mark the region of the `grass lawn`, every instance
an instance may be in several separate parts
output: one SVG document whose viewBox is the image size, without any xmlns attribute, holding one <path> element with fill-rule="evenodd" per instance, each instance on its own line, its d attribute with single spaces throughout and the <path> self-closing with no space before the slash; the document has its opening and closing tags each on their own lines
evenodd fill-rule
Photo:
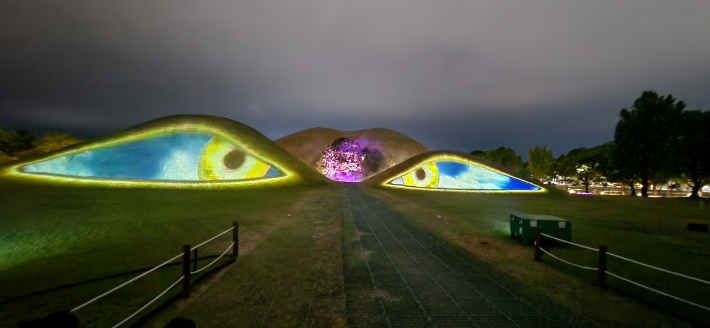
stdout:
<svg viewBox="0 0 710 328">
<path fill-rule="evenodd" d="M 328 187 L 310 188 L 219 190 L 165 190 L 88 188 L 52 186 L 0 181 L 0 282 L 0 327 L 12 326 L 19 320 L 40 317 L 50 312 L 72 308 L 129 279 L 138 273 L 91 282 L 27 297 L 23 296 L 52 288 L 73 284 L 156 265 L 180 253 L 182 244 L 195 245 L 231 227 L 232 220 L 240 222 L 240 259 L 196 285 L 195 294 L 199 297 L 201 286 L 207 285 L 219 275 L 236 274 L 234 279 L 245 281 L 257 276 L 263 285 L 270 281 L 280 281 L 281 291 L 296 294 L 310 292 L 302 301 L 310 307 L 303 318 L 287 318 L 296 321 L 325 316 L 336 323 L 339 311 L 330 301 L 330 295 L 312 303 L 314 286 L 321 291 L 324 287 L 314 283 L 314 278 L 292 273 L 304 268 L 317 271 L 315 263 L 323 257 L 328 259 L 321 268 L 320 275 L 339 277 L 339 258 L 323 252 L 339 233 L 331 222 L 321 220 L 322 214 L 306 210 L 308 201 L 327 201 Z M 77 312 L 80 321 L 95 326 L 112 326 L 139 308 L 180 276 L 179 265 L 162 269 Z M 198 256 L 219 255 L 232 241 L 228 234 L 201 248 Z M 176 288 L 157 303 L 164 303 L 177 293 L 180 288 Z M 246 303 L 256 306 L 262 301 L 256 297 Z M 264 274 L 272 269 L 268 265 L 274 266 L 275 277 Z M 333 284 L 332 278 L 318 284 Z M 276 302 L 273 306 L 277 309 L 285 304 Z M 283 250 L 299 253 L 295 257 Z M 340 246 L 334 246 L 335 252 L 339 255 Z M 203 266 L 213 259 L 200 261 Z"/>
<path fill-rule="evenodd" d="M 698 200 L 682 199 L 648 199 L 612 196 L 575 196 L 556 191 L 541 195 L 521 194 L 483 194 L 435 192 L 378 188 L 367 190 L 373 195 L 388 202 L 398 210 L 407 214 L 414 223 L 488 261 L 530 287 L 533 291 L 546 295 L 605 326 L 644 327 L 692 326 L 688 319 L 692 317 L 702 322 L 710 322 L 710 313 L 648 292 L 611 277 L 606 278 L 611 287 L 603 289 L 595 286 L 596 272 L 578 269 L 543 255 L 543 262 L 533 261 L 534 248 L 510 237 L 509 216 L 511 211 L 558 216 L 572 221 L 574 242 L 594 247 L 600 244 L 607 245 L 609 252 L 710 281 L 710 234 L 683 230 L 689 222 L 710 223 L 710 211 L 699 209 Z M 700 304 L 710 307 L 710 286 L 682 279 L 615 259 L 609 257 L 607 270 L 643 284 Z M 579 248 L 555 246 L 548 249 L 554 254 L 573 263 L 596 267 L 597 253 Z"/>
<path fill-rule="evenodd" d="M 240 326 L 292 326 L 336 327 L 344 325 L 340 213 L 334 185 L 310 188 L 211 190 L 166 190 L 63 187 L 0 181 L 0 313 L 0 326 L 11 326 L 18 320 L 39 317 L 50 312 L 72 308 L 133 277 L 138 273 L 85 282 L 158 264 L 178 254 L 183 244 L 195 245 L 230 227 L 232 221 L 240 221 L 240 256 L 237 262 L 209 274 L 195 285 L 190 299 L 174 299 L 180 288 L 176 288 L 128 325 L 160 327 L 177 315 L 194 319 L 200 327 Z M 595 273 L 576 269 L 543 255 L 543 262 L 533 262 L 533 248 L 509 237 L 508 221 L 510 211 L 559 216 L 573 221 L 573 242 L 591 246 L 606 244 L 610 252 L 710 281 L 710 234 L 683 230 L 688 222 L 710 223 L 709 209 L 700 210 L 697 201 L 686 199 L 648 199 L 608 196 L 574 196 L 555 191 L 543 195 L 503 194 L 462 194 L 375 188 L 366 191 L 408 215 L 413 223 L 462 247 L 529 286 L 531 290 L 550 297 L 605 326 L 676 327 L 692 326 L 687 317 L 710 323 L 708 313 L 644 291 L 609 277 L 610 288 L 594 287 Z M 111 326 L 132 313 L 179 277 L 179 265 L 162 269 L 76 313 L 85 326 Z M 607 270 L 700 304 L 710 306 L 710 286 L 687 281 L 610 258 Z M 573 247 L 549 247 L 552 253 L 580 265 L 596 266 L 596 253 Z M 229 234 L 200 249 L 199 257 L 220 254 L 231 241 Z M 82 284 L 29 296 L 36 292 L 77 283 Z"/>
<path fill-rule="evenodd" d="M 283 220 L 259 243 L 246 254 L 241 254 L 237 263 L 222 270 L 207 282 L 200 285 L 191 297 L 174 303 L 146 322 L 145 326 L 162 328 L 171 318 L 182 317 L 194 319 L 198 327 L 344 327 L 344 302 L 340 239 L 340 224 L 337 200 L 330 187 L 321 187 L 308 193 L 308 201 L 294 211 L 291 219 Z"/>
</svg>

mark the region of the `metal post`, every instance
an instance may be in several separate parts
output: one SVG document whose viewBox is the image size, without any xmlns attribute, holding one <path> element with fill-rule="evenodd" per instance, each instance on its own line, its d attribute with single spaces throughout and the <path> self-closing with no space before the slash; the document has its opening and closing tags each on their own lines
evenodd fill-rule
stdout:
<svg viewBox="0 0 710 328">
<path fill-rule="evenodd" d="M 232 247 L 233 252 L 232 256 L 233 260 L 236 260 L 239 251 L 238 242 L 238 222 L 233 222 L 233 231 L 232 229 L 233 235 L 233 243 L 234 243 Z"/>
<path fill-rule="evenodd" d="M 181 297 L 188 298 L 190 294 L 190 245 L 183 245 L 182 269 L 183 279 L 182 284 Z"/>
<path fill-rule="evenodd" d="M 539 261 L 542 254 L 542 252 L 540 248 L 541 246 L 542 233 L 542 229 L 541 228 L 537 228 L 536 238 L 535 245 L 535 252 L 534 259 L 537 261 Z"/>
<path fill-rule="evenodd" d="M 606 286 L 606 274 L 607 250 L 607 246 L 603 245 L 599 245 L 599 258 L 598 279 L 598 283 L 601 287 Z"/>
<path fill-rule="evenodd" d="M 197 269 L 198 254 L 198 250 L 196 247 L 193 252 L 193 267 L 192 271 L 196 271 Z"/>
</svg>

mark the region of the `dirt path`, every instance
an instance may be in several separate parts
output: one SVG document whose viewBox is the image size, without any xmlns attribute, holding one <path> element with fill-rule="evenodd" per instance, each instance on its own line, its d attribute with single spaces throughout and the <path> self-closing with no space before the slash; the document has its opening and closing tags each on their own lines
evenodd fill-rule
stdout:
<svg viewBox="0 0 710 328">
<path fill-rule="evenodd" d="M 463 257 L 448 245 L 444 245 L 435 238 L 408 223 L 401 213 L 393 211 L 381 202 L 361 192 L 357 186 L 346 186 L 341 190 L 340 201 L 344 281 L 347 325 L 357 327 L 596 327 L 593 323 L 563 307 L 549 302 L 542 304 L 523 298 L 516 287 L 508 286 L 495 277 L 493 272 L 475 262 Z"/>
</svg>

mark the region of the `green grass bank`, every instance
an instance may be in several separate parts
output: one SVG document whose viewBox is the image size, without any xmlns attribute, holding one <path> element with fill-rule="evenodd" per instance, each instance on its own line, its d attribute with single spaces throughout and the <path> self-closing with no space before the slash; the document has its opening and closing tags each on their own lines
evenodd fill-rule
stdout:
<svg viewBox="0 0 710 328">
<path fill-rule="evenodd" d="M 398 190 L 387 188 L 365 189 L 373 195 L 388 202 L 398 210 L 407 214 L 413 222 L 450 242 L 466 249 L 474 255 L 491 263 L 528 286 L 535 292 L 546 295 L 605 326 L 622 327 L 646 327 L 691 326 L 690 316 L 702 322 L 710 322 L 710 314 L 703 310 L 699 310 L 608 277 L 610 287 L 602 289 L 594 285 L 596 273 L 575 268 L 544 255 L 541 263 L 533 260 L 534 246 L 523 246 L 521 240 L 510 238 L 509 215 L 512 211 L 559 216 L 572 222 L 572 241 L 587 246 L 607 245 L 610 252 L 656 266 L 710 281 L 710 234 L 684 230 L 688 222 L 710 223 L 710 214 L 707 209 L 700 209 L 697 200 L 606 196 L 577 196 L 554 190 L 542 195 L 518 194 L 483 194 Z M 607 270 L 643 284 L 706 306 L 710 306 L 710 286 L 682 279 L 615 259 L 609 258 Z M 557 256 L 580 265 L 596 267 L 598 253 L 575 247 L 552 246 L 547 249 Z"/>
</svg>

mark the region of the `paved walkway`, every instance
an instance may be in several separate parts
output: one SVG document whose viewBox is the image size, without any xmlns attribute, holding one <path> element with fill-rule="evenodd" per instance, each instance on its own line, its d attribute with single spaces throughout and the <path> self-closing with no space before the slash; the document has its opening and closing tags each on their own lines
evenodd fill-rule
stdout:
<svg viewBox="0 0 710 328">
<path fill-rule="evenodd" d="M 519 286 L 508 286 L 496 275 L 495 270 L 462 255 L 461 250 L 444 244 L 432 236 L 409 224 L 402 214 L 389 209 L 385 204 L 362 193 L 356 185 L 344 187 L 340 195 L 341 212 L 344 284 L 346 299 L 347 324 L 352 327 L 597 327 L 588 321 L 565 308 L 546 300 L 542 301 L 522 298 Z"/>
</svg>

